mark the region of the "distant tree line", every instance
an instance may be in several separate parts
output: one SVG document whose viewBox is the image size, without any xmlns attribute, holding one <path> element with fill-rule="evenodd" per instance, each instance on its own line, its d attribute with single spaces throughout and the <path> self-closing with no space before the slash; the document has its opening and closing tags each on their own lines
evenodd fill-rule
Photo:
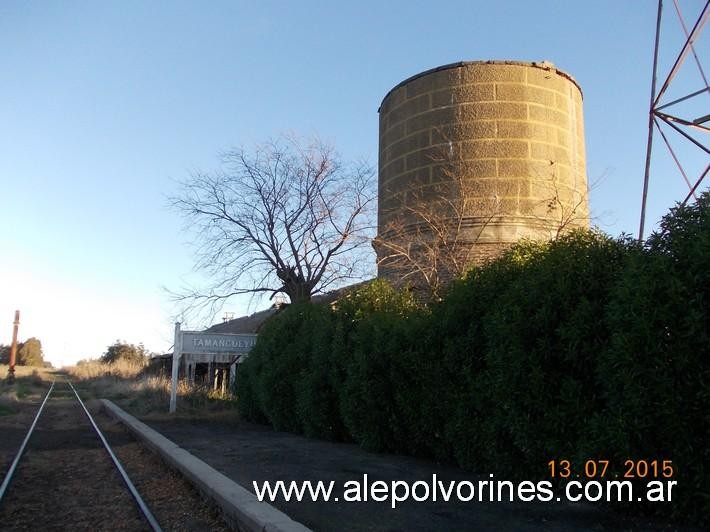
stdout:
<svg viewBox="0 0 710 532">
<path fill-rule="evenodd" d="M 101 362 L 108 363 L 113 363 L 119 361 L 126 361 L 134 363 L 147 363 L 151 355 L 141 342 L 137 345 L 131 344 L 121 340 L 116 340 L 112 345 L 108 346 L 106 351 L 100 357 Z M 22 366 L 32 366 L 36 367 L 47 366 L 51 366 L 50 362 L 45 362 L 40 339 L 32 337 L 24 342 L 18 342 L 17 349 L 16 364 Z M 0 344 L 0 364 L 9 364 L 11 345 Z M 81 361 L 80 364 L 88 361 Z"/>
<path fill-rule="evenodd" d="M 44 360 L 41 341 L 34 336 L 23 342 L 18 342 L 17 347 L 16 365 L 29 366 L 39 367 L 47 365 Z M 10 345 L 0 344 L 0 364 L 9 364 L 11 347 Z"/>
<path fill-rule="evenodd" d="M 142 343 L 137 344 L 139 345 L 130 344 L 124 341 L 116 340 L 112 345 L 108 346 L 106 352 L 101 356 L 100 360 L 105 363 L 114 363 L 120 361 L 126 361 L 134 363 L 146 363 L 151 356 Z"/>
</svg>

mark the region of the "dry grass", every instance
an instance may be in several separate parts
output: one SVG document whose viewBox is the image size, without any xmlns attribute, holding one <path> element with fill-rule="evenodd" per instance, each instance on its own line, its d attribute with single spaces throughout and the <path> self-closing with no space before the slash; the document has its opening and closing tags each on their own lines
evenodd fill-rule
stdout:
<svg viewBox="0 0 710 532">
<path fill-rule="evenodd" d="M 34 400 L 43 396 L 46 391 L 48 386 L 48 381 L 54 380 L 54 369 L 20 366 L 15 366 L 15 381 L 12 385 L 7 382 L 7 377 L 9 370 L 9 366 L 5 365 L 0 365 L 0 415 L 4 415 L 13 413 L 18 402 L 27 398 Z"/>
<path fill-rule="evenodd" d="M 102 362 L 98 360 L 91 360 L 77 365 L 63 368 L 73 379 L 82 380 L 93 379 L 103 377 L 117 377 L 125 379 L 138 377 L 145 368 L 147 364 L 134 362 L 123 360 L 118 360 L 110 364 Z"/>
<path fill-rule="evenodd" d="M 56 370 L 49 368 L 26 366 L 19 366 L 15 366 L 15 377 L 18 379 L 23 378 L 31 378 L 37 381 L 49 381 L 53 379 L 53 376 Z M 5 381 L 9 371 L 9 366 L 4 364 L 0 364 L 0 380 Z"/>
<path fill-rule="evenodd" d="M 159 417 L 167 413 L 169 404 L 171 381 L 170 377 L 150 375 L 145 372 L 145 365 L 119 361 L 109 364 L 102 363 L 98 361 L 89 361 L 76 366 L 64 368 L 69 377 L 82 389 L 82 397 L 87 395 L 99 398 L 108 398 L 135 415 Z M 235 399 L 229 392 L 225 394 L 200 386 L 190 387 L 183 381 L 179 381 L 177 393 L 178 417 L 199 418 L 212 417 L 216 414 L 226 419 L 236 418 Z"/>
</svg>

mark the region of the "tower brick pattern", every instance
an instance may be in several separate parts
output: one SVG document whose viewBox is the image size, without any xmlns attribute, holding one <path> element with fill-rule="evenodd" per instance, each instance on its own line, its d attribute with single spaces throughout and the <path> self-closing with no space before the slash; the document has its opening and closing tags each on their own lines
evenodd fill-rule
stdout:
<svg viewBox="0 0 710 532">
<path fill-rule="evenodd" d="M 521 238 L 548 239 L 576 227 L 589 227 L 589 218 L 581 89 L 572 77 L 547 62 L 539 63 L 490 61 L 454 63 L 423 72 L 400 83 L 385 96 L 379 110 L 379 192 L 377 252 L 379 275 L 398 281 L 403 275 L 401 261 L 397 261 L 392 250 L 408 248 L 407 240 L 430 240 L 456 238 L 462 259 L 471 265 L 484 262 Z M 445 237 L 432 224 L 431 217 L 437 215 L 451 226 Z M 391 247 L 381 243 L 397 243 Z"/>
</svg>

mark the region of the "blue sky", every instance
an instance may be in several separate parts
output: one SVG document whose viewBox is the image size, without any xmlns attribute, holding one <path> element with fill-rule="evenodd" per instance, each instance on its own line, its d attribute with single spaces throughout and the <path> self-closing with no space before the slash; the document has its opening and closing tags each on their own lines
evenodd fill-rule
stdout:
<svg viewBox="0 0 710 532">
<path fill-rule="evenodd" d="M 574 76 L 583 87 L 589 180 L 603 179 L 591 195 L 591 208 L 597 224 L 610 234 L 637 232 L 645 151 L 656 2 L 651 0 L 448 2 L 152 2 L 35 2 L 5 0 L 0 5 L 0 170 L 1 188 L 0 343 L 9 343 L 14 309 L 23 311 L 20 337 L 37 336 L 43 341 L 47 357 L 57 365 L 100 354 L 116 339 L 139 342 L 156 351 L 169 349 L 176 310 L 161 287 L 178 288 L 185 280 L 200 281 L 192 270 L 190 239 L 178 215 L 167 208 L 167 198 L 192 171 L 217 169 L 220 151 L 290 131 L 318 135 L 333 142 L 344 157 L 377 161 L 377 107 L 388 90 L 398 82 L 425 69 L 460 60 L 505 59 L 532 61 L 547 59 Z M 648 221 L 652 226 L 674 201 L 684 198 L 686 187 L 664 151 L 655 152 Z M 667 3 L 661 71 L 667 69 L 682 40 L 671 3 Z M 675 93 L 701 88 L 693 63 L 688 61 Z M 680 150 L 695 175 L 706 162 L 694 149 Z M 700 0 L 680 0 L 690 24 L 703 4 Z M 238 300 L 224 308 L 240 314 L 246 311 L 246 300 Z M 708 49 L 705 35 L 698 49 Z"/>
</svg>

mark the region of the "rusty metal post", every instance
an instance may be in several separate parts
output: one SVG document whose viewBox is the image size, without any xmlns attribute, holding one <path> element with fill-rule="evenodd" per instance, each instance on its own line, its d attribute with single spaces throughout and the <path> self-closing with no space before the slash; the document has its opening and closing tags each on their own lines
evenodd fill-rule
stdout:
<svg viewBox="0 0 710 532">
<path fill-rule="evenodd" d="M 9 365 L 9 369 L 8 373 L 7 380 L 10 383 L 14 382 L 15 375 L 15 371 L 17 348 L 17 337 L 20 318 L 20 311 L 16 309 L 15 313 L 15 317 L 13 327 L 13 334 L 11 347 L 10 352 Z"/>
</svg>

